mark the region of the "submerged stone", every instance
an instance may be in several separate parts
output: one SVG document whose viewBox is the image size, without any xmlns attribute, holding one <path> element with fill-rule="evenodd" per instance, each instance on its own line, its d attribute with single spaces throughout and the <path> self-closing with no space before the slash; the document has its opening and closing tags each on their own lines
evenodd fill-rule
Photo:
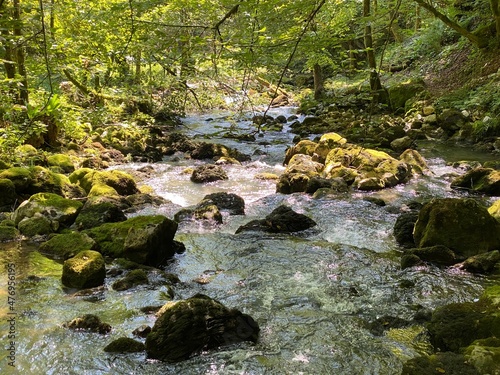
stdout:
<svg viewBox="0 0 500 375">
<path fill-rule="evenodd" d="M 102 334 L 108 334 L 111 330 L 111 326 L 108 324 L 101 321 L 100 318 L 95 315 L 91 314 L 87 314 L 80 317 L 76 318 L 62 325 L 65 327 L 73 330 L 77 330 L 97 333 Z"/>
<path fill-rule="evenodd" d="M 139 285 L 149 284 L 149 280 L 147 274 L 144 270 L 140 269 L 136 269 L 127 273 L 125 277 L 120 279 L 113 283 L 112 287 L 114 290 L 121 291 L 127 290 Z"/>
<path fill-rule="evenodd" d="M 132 353 L 141 352 L 145 350 L 145 345 L 138 341 L 131 338 L 125 337 L 120 337 L 109 344 L 104 348 L 104 352 L 115 353 Z"/>
<path fill-rule="evenodd" d="M 241 313 L 238 309 L 229 309 L 217 301 L 203 295 L 199 294 L 188 299 L 167 303 L 146 339 L 146 349 L 148 357 L 169 362 L 176 362 L 184 360 L 201 351 L 244 341 L 256 342 L 259 332 L 259 325 L 249 315 Z"/>
</svg>

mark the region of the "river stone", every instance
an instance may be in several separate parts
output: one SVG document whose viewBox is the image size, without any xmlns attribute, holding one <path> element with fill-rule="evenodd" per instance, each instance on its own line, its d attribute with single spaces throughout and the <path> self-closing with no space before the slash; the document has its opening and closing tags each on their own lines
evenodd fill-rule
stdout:
<svg viewBox="0 0 500 375">
<path fill-rule="evenodd" d="M 14 213 L 13 219 L 17 226 L 23 219 L 32 218 L 36 216 L 42 216 L 51 222 L 57 223 L 57 226 L 69 227 L 75 220 L 83 205 L 80 201 L 73 200 L 64 198 L 58 195 L 50 193 L 40 193 L 33 195 L 19 206 Z"/>
<path fill-rule="evenodd" d="M 339 134 L 332 132 L 322 135 L 314 151 L 314 160 L 319 162 L 324 163 L 326 157 L 331 150 L 336 148 L 341 147 L 347 143 L 347 140 Z"/>
<path fill-rule="evenodd" d="M 412 167 L 412 172 L 422 175 L 429 170 L 428 166 L 425 160 L 418 151 L 411 149 L 407 149 L 400 155 L 399 159 Z"/>
<path fill-rule="evenodd" d="M 104 197 L 92 197 L 87 200 L 76 219 L 74 225 L 79 230 L 89 229 L 106 223 L 121 222 L 127 219 L 121 208 L 113 201 Z"/>
<path fill-rule="evenodd" d="M 415 247 L 415 242 L 413 236 L 413 232 L 414 226 L 418 218 L 418 212 L 404 212 L 397 217 L 393 230 L 393 234 L 396 240 L 400 246 L 407 248 L 411 248 Z"/>
<path fill-rule="evenodd" d="M 177 252 L 182 251 L 182 245 L 173 240 L 178 226 L 176 222 L 161 215 L 156 215 L 152 216 L 137 216 L 122 222 L 114 223 L 106 223 L 100 226 L 83 231 L 97 242 L 99 251 L 105 256 L 113 258 L 124 258 L 140 264 L 155 266 L 161 265 L 169 259 Z"/>
<path fill-rule="evenodd" d="M 305 192 L 307 188 L 310 178 L 317 176 L 320 176 L 320 173 L 323 169 L 323 164 L 314 161 L 311 156 L 303 154 L 295 154 L 291 159 L 284 173 L 281 175 L 276 187 L 276 191 L 285 194 L 290 194 L 296 192 Z"/>
<path fill-rule="evenodd" d="M 435 246 L 412 249 L 405 251 L 405 255 L 411 255 L 416 256 L 422 261 L 433 263 L 439 265 L 446 266 L 450 266 L 457 263 L 456 256 L 452 250 L 444 246 L 440 245 Z M 408 262 L 408 259 L 405 260 Z"/>
<path fill-rule="evenodd" d="M 493 251 L 491 251 L 473 256 L 467 259 L 462 263 L 461 262 L 460 268 L 468 271 L 474 273 L 486 274 L 492 272 L 497 264 L 500 260 L 500 253 L 497 249 Z"/>
<path fill-rule="evenodd" d="M 447 198 L 433 200 L 425 205 L 420 211 L 414 230 L 414 240 L 418 247 L 425 247 L 437 245 L 443 245 L 453 250 L 459 259 L 463 259 L 492 250 L 500 248 L 500 224 L 488 213 L 487 209 L 472 199 L 459 199 Z"/>
<path fill-rule="evenodd" d="M 139 285 L 149 284 L 149 280 L 147 275 L 145 271 L 141 269 L 135 269 L 128 272 L 126 276 L 116 281 L 112 285 L 113 290 L 122 291 L 127 290 Z"/>
<path fill-rule="evenodd" d="M 207 199 L 213 202 L 217 206 L 220 211 L 225 211 L 229 213 L 229 215 L 245 215 L 245 203 L 244 199 L 237 195 L 232 193 L 222 192 L 216 192 L 218 193 L 207 194 L 203 199 Z"/>
<path fill-rule="evenodd" d="M 11 180 L 7 179 L 0 179 L 0 211 L 5 212 L 10 212 L 15 206 L 17 202 L 18 198 L 16 193 L 16 189 L 14 184 Z"/>
<path fill-rule="evenodd" d="M 293 156 L 297 154 L 302 154 L 310 156 L 314 156 L 313 155 L 318 144 L 317 143 L 310 140 L 302 140 L 298 142 L 298 143 L 291 147 L 287 149 L 285 155 L 285 159 L 283 163 L 284 165 L 288 165 Z"/>
<path fill-rule="evenodd" d="M 162 309 L 163 310 L 146 339 L 146 349 L 148 357 L 168 362 L 176 362 L 184 360 L 201 351 L 215 348 L 239 342 L 247 341 L 256 342 L 258 337 L 259 329 L 258 323 L 248 315 L 234 309 L 229 309 L 219 302 L 201 294 L 197 294 L 189 299 L 167 303 Z"/>
<path fill-rule="evenodd" d="M 85 233 L 75 232 L 70 233 L 58 234 L 55 235 L 45 242 L 41 244 L 39 250 L 43 253 L 56 258 L 67 259 L 84 250 L 91 250 L 96 248 L 96 242 Z"/>
<path fill-rule="evenodd" d="M 118 170 L 104 171 L 98 171 L 88 168 L 80 168 L 75 171 L 69 176 L 69 180 L 75 184 L 79 184 L 89 195 L 92 191 L 92 196 L 103 195 L 115 195 L 125 196 L 135 194 L 140 192 L 136 185 L 135 181 L 132 176 L 127 173 Z"/>
<path fill-rule="evenodd" d="M 482 193 L 493 196 L 500 196 L 500 171 L 488 168 L 476 168 L 467 172 L 463 175 L 455 179 L 451 184 L 451 188 L 463 188 Z"/>
<path fill-rule="evenodd" d="M 80 289 L 96 287 L 103 284 L 106 274 L 104 258 L 102 256 L 99 252 L 91 250 L 85 250 L 80 252 L 75 256 L 65 261 L 63 266 L 62 277 L 62 283 L 67 287 Z"/>
<path fill-rule="evenodd" d="M 216 181 L 221 180 L 226 180 L 229 178 L 223 168 L 217 165 L 209 164 L 204 164 L 206 165 L 199 166 L 195 168 L 191 176 L 191 181 L 197 183 L 203 183 Z"/>
<path fill-rule="evenodd" d="M 108 334 L 111 330 L 111 326 L 108 324 L 101 321 L 100 318 L 95 315 L 91 314 L 86 314 L 81 317 L 76 318 L 62 325 L 68 329 L 78 330 L 92 332 L 102 334 Z"/>
<path fill-rule="evenodd" d="M 120 337 L 109 344 L 103 348 L 104 352 L 115 353 L 132 353 L 141 352 L 145 350 L 145 346 L 143 343 L 127 337 Z"/>
<path fill-rule="evenodd" d="M 204 199 L 194 207 L 183 208 L 174 215 L 174 220 L 177 222 L 193 220 L 205 220 L 214 222 L 220 224 L 224 221 L 221 213 L 218 207 L 212 200 L 208 199 Z"/>
<path fill-rule="evenodd" d="M 237 229 L 236 233 L 247 231 L 262 231 L 272 233 L 291 233 L 305 230 L 317 225 L 315 221 L 305 215 L 297 213 L 287 206 L 282 205 L 273 210 L 264 220 L 253 220 Z"/>
<path fill-rule="evenodd" d="M 476 368 L 467 362 L 465 357 L 463 355 L 449 352 L 442 353 L 438 352 L 429 356 L 421 356 L 410 359 L 403 366 L 401 375 L 422 375 L 437 374 L 460 375 L 480 375 Z"/>
<path fill-rule="evenodd" d="M 215 160 L 221 157 L 228 157 L 233 158 L 241 162 L 251 160 L 250 156 L 243 154 L 237 150 L 220 144 L 209 143 L 205 142 L 199 142 L 195 143 L 195 147 L 190 153 L 191 158 L 199 160 L 206 159 L 210 159 Z"/>
<path fill-rule="evenodd" d="M 390 144 L 391 149 L 397 152 L 402 152 L 407 149 L 411 148 L 414 142 L 412 138 L 408 136 L 404 136 L 404 137 L 394 139 Z"/>
</svg>

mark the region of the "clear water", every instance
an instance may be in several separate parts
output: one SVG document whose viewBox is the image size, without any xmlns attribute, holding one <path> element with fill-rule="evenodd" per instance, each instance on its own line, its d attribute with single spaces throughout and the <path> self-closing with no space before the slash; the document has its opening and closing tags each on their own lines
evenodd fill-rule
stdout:
<svg viewBox="0 0 500 375">
<path fill-rule="evenodd" d="M 231 307 L 237 308 L 257 319 L 262 331 L 257 345 L 240 344 L 201 354 L 179 364 L 167 364 L 146 359 L 145 353 L 127 355 L 105 354 L 102 347 L 120 336 L 132 337 L 131 331 L 143 324 L 153 325 L 155 318 L 140 311 L 141 307 L 164 304 L 165 287 L 153 284 L 123 292 L 113 291 L 110 286 L 114 280 L 108 277 L 104 291 L 93 298 L 76 297 L 64 290 L 60 282 L 61 264 L 39 255 L 35 247 L 24 244 L 1 244 L 0 311 L 2 320 L 1 343 L 7 347 L 6 320 L 8 316 L 6 263 L 16 263 L 16 368 L 8 366 L 7 349 L 0 352 L 1 373 L 49 374 L 399 374 L 405 361 L 425 351 L 427 347 L 424 337 L 417 335 L 421 329 L 392 330 L 381 336 L 373 335 L 365 324 L 386 315 L 412 320 L 418 308 L 432 308 L 455 301 L 469 301 L 478 297 L 490 279 L 452 270 L 442 270 L 431 266 L 401 270 L 399 266 L 399 250 L 392 235 L 394 222 L 406 203 L 414 200 L 423 201 L 432 197 L 463 196 L 449 188 L 449 175 L 464 173 L 447 165 L 442 155 L 428 154 L 432 176 L 415 178 L 407 184 L 379 192 L 342 194 L 326 199 L 314 199 L 304 194 L 283 195 L 275 193 L 275 182 L 255 179 L 255 175 L 262 172 L 281 173 L 285 149 L 294 136 L 285 129 L 279 133 L 264 133 L 260 140 L 269 143 L 265 146 L 222 139 L 210 139 L 252 154 L 257 149 L 268 153 L 240 166 L 225 166 L 230 180 L 203 185 L 191 183 L 184 170 L 202 162 L 192 160 L 170 161 L 154 164 L 155 173 L 143 182 L 172 202 L 159 207 L 149 207 L 133 215 L 159 213 L 172 217 L 180 208 L 198 203 L 206 194 L 219 191 L 235 192 L 246 200 L 246 216 L 224 216 L 224 224 L 216 226 L 190 222 L 180 224 L 176 239 L 185 243 L 187 249 L 167 270 L 179 274 L 182 284 L 175 287 L 176 298 L 186 298 L 198 292 L 206 294 Z M 283 202 L 318 222 L 318 227 L 299 236 L 246 233 L 233 234 L 239 226 L 253 219 L 262 218 Z M 61 326 L 65 322 L 90 311 L 114 327 L 108 336 L 70 331 Z M 234 122 L 222 116 L 211 121 L 201 116 L 186 119 L 186 132 L 196 138 L 234 127 Z M 379 207 L 362 199 L 368 195 L 376 196 L 387 201 L 387 206 Z M 211 281 L 203 286 L 193 281 L 201 276 Z M 124 170 L 138 169 L 145 164 L 130 164 Z M 248 120 L 237 123 L 238 128 L 250 127 Z M 293 109 L 280 109 L 288 115 Z"/>
</svg>

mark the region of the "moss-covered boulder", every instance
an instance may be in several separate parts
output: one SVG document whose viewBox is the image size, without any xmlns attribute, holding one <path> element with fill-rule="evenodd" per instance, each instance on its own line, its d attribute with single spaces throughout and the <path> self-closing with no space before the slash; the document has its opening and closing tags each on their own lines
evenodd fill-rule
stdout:
<svg viewBox="0 0 500 375">
<path fill-rule="evenodd" d="M 414 81 L 405 82 L 391 86 L 388 90 L 389 96 L 390 104 L 393 110 L 405 109 L 405 103 L 410 99 L 414 97 L 421 92 L 425 91 L 425 85 L 423 80 L 412 80 Z"/>
<path fill-rule="evenodd" d="M 233 193 L 221 192 L 216 193 L 208 194 L 202 199 L 212 201 L 217 207 L 221 211 L 227 212 L 230 215 L 245 215 L 245 203 L 244 199 L 237 195 Z"/>
<path fill-rule="evenodd" d="M 470 272 L 475 273 L 486 274 L 492 272 L 500 261 L 500 250 L 489 251 L 489 252 L 476 255 L 466 259 L 465 261 L 460 264 L 460 268 L 464 269 Z"/>
<path fill-rule="evenodd" d="M 500 199 L 496 201 L 488 208 L 488 211 L 496 220 L 500 222 Z"/>
<path fill-rule="evenodd" d="M 213 164 L 207 164 L 196 167 L 192 173 L 191 177 L 191 181 L 197 183 L 204 183 L 217 181 L 222 180 L 227 180 L 228 176 L 223 168 L 217 165 Z"/>
<path fill-rule="evenodd" d="M 196 205 L 197 206 L 183 208 L 174 215 L 174 221 L 179 222 L 193 220 L 205 220 L 210 222 L 214 222 L 219 224 L 223 222 L 222 215 L 218 207 L 212 200 L 208 199 L 203 199 L 203 200 Z"/>
<path fill-rule="evenodd" d="M 121 222 L 127 219 L 123 211 L 115 201 L 102 197 L 90 197 L 85 203 L 74 223 L 75 227 L 79 230 L 89 229 L 106 223 Z"/>
<path fill-rule="evenodd" d="M 55 235 L 45 242 L 41 244 L 39 250 L 43 253 L 51 257 L 62 259 L 67 259 L 74 256 L 84 250 L 93 250 L 96 246 L 96 242 L 85 233 L 75 232 L 70 233 L 58 234 Z"/>
<path fill-rule="evenodd" d="M 120 337 L 103 348 L 104 352 L 113 353 L 132 353 L 141 352 L 145 350 L 145 346 L 143 343 L 128 337 Z"/>
<path fill-rule="evenodd" d="M 336 148 L 344 146 L 348 142 L 345 138 L 338 134 L 333 132 L 329 132 L 331 133 L 326 133 L 321 136 L 314 151 L 314 160 L 319 162 L 324 163 L 326 157 L 330 151 Z"/>
<path fill-rule="evenodd" d="M 479 375 L 483 373 L 478 372 L 476 368 L 469 363 L 463 355 L 449 352 L 439 353 L 440 352 L 427 356 L 421 356 L 411 359 L 404 364 L 401 375 L 440 375 L 444 374 L 451 375 Z"/>
<path fill-rule="evenodd" d="M 43 192 L 53 193 L 71 199 L 81 198 L 85 196 L 85 192 L 79 186 L 72 184 L 68 177 L 63 174 L 57 173 L 41 166 L 36 166 L 29 169 L 31 176 L 31 183 L 27 190 L 27 193 L 32 194 Z"/>
<path fill-rule="evenodd" d="M 5 225 L 0 224 L 0 242 L 5 242 L 12 241 L 18 239 L 21 233 L 20 232 L 15 226 Z"/>
<path fill-rule="evenodd" d="M 11 180 L 7 179 L 0 179 L 0 212 L 8 212 L 12 210 L 15 206 L 18 200 L 18 197 L 16 193 L 16 189 L 14 184 Z"/>
<path fill-rule="evenodd" d="M 322 163 L 315 162 L 311 156 L 303 154 L 295 154 L 291 159 L 284 173 L 281 175 L 276 187 L 277 192 L 288 194 L 296 192 L 302 192 L 306 191 L 310 178 L 319 176 L 324 167 Z"/>
<path fill-rule="evenodd" d="M 287 149 L 285 155 L 285 159 L 283 163 L 284 165 L 288 165 L 292 157 L 297 154 L 302 154 L 307 155 L 312 157 L 318 145 L 317 143 L 310 140 L 301 140 L 296 144 L 292 146 Z"/>
<path fill-rule="evenodd" d="M 411 249 L 404 252 L 401 263 L 403 269 L 409 267 L 407 266 L 412 266 L 421 262 L 426 262 L 435 264 L 443 266 L 450 266 L 457 263 L 457 259 L 453 251 L 445 246 L 439 245 L 435 245 L 435 246 Z"/>
<path fill-rule="evenodd" d="M 99 252 L 91 250 L 84 250 L 64 262 L 62 276 L 61 280 L 64 285 L 71 288 L 75 288 L 79 289 L 96 287 L 103 284 L 106 276 L 105 263 L 103 256 Z"/>
<path fill-rule="evenodd" d="M 0 179 L 7 179 L 12 181 L 18 194 L 27 193 L 29 188 L 32 183 L 32 176 L 30 171 L 28 168 L 18 167 L 12 167 L 5 170 L 0 171 Z"/>
<path fill-rule="evenodd" d="M 19 227 L 20 222 L 27 219 L 42 217 L 47 221 L 50 222 L 54 230 L 52 231 L 56 231 L 61 227 L 68 227 L 73 224 L 77 216 L 83 205 L 80 201 L 73 200 L 64 198 L 56 194 L 48 193 L 39 193 L 32 196 L 21 204 L 15 211 L 13 217 L 15 224 Z"/>
<path fill-rule="evenodd" d="M 68 155 L 64 154 L 52 154 L 47 157 L 47 164 L 51 167 L 57 167 L 61 169 L 64 173 L 72 173 L 75 169 L 75 167 L 71 159 Z"/>
<path fill-rule="evenodd" d="M 63 324 L 62 326 L 73 330 L 91 332 L 102 334 L 108 334 L 111 330 L 111 326 L 107 323 L 102 322 L 98 316 L 91 314 L 87 314 L 76 318 L 70 321 Z"/>
<path fill-rule="evenodd" d="M 414 211 L 401 213 L 396 220 L 393 230 L 393 234 L 398 244 L 403 247 L 407 248 L 411 248 L 415 247 L 415 242 L 413 236 L 413 232 L 415 224 L 418 218 L 418 212 Z"/>
<path fill-rule="evenodd" d="M 229 309 L 217 301 L 203 295 L 198 294 L 188 299 L 167 303 L 146 339 L 146 349 L 148 357 L 168 362 L 176 362 L 184 360 L 203 350 L 212 349 L 226 345 L 244 341 L 256 342 L 259 332 L 259 327 L 253 318 L 235 309 Z"/>
<path fill-rule="evenodd" d="M 500 375 L 500 339 L 491 337 L 487 339 L 476 340 L 469 346 L 463 350 L 464 355 L 468 363 L 474 366 L 480 374 Z"/>
<path fill-rule="evenodd" d="M 132 270 L 125 275 L 125 277 L 121 278 L 113 283 L 112 286 L 113 290 L 122 291 L 130 289 L 136 286 L 141 285 L 149 284 L 149 280 L 146 272 L 142 269 L 136 269 Z"/>
<path fill-rule="evenodd" d="M 296 212 L 289 207 L 282 205 L 271 212 L 265 219 L 259 220 L 253 220 L 237 229 L 236 233 L 248 231 L 260 231 L 272 233 L 290 233 L 302 231 L 313 227 L 317 225 L 315 221 L 307 216 Z"/>
<path fill-rule="evenodd" d="M 103 195 L 116 195 L 125 196 L 135 194 L 140 192 L 133 177 L 127 173 L 119 170 L 103 171 L 98 171 L 87 168 L 80 168 L 72 173 L 69 177 L 70 181 L 81 186 L 85 190 L 87 194 L 94 196 Z"/>
<path fill-rule="evenodd" d="M 489 168 L 484 168 L 480 167 L 471 170 L 453 180 L 451 184 L 451 188 L 459 188 L 466 189 L 493 196 L 500 196 L 500 170 L 496 170 Z"/>
<path fill-rule="evenodd" d="M 442 245 L 452 249 L 459 259 L 464 259 L 482 253 L 500 248 L 500 224 L 488 213 L 487 209 L 472 199 L 459 199 L 447 198 L 445 199 L 435 199 L 423 206 L 419 213 L 419 216 L 414 229 L 414 240 L 418 247 L 425 247 L 437 245 Z"/>
<path fill-rule="evenodd" d="M 97 242 L 98 249 L 104 256 L 108 256 L 114 258 L 124 258 L 133 261 L 137 263 L 155 266 L 164 263 L 180 250 L 179 245 L 173 240 L 177 227 L 177 223 L 161 215 L 154 216 L 140 216 L 134 217 L 122 222 L 114 223 L 108 223 L 83 231 Z"/>
<path fill-rule="evenodd" d="M 413 173 L 417 174 L 422 175 L 429 171 L 427 163 L 418 151 L 411 149 L 407 149 L 400 155 L 399 159 L 407 164 L 411 166 Z"/>
</svg>

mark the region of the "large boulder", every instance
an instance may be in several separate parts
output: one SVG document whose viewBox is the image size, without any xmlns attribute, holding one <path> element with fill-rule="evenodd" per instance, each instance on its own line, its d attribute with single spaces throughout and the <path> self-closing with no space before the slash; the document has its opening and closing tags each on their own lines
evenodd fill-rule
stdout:
<svg viewBox="0 0 500 375">
<path fill-rule="evenodd" d="M 313 227 L 317 225 L 315 221 L 305 215 L 296 212 L 289 207 L 283 205 L 278 207 L 262 220 L 253 220 L 237 229 L 236 233 L 247 231 L 262 231 L 272 233 L 289 233 L 302 231 Z"/>
<path fill-rule="evenodd" d="M 69 177 L 69 179 L 72 183 L 77 184 L 82 187 L 89 196 L 110 195 L 114 195 L 125 196 L 135 194 L 140 192 L 136 185 L 134 178 L 132 176 L 125 172 L 117 170 L 105 171 L 98 171 L 88 168 L 80 168 L 73 172 Z"/>
<path fill-rule="evenodd" d="M 292 157 L 297 154 L 302 154 L 310 156 L 313 156 L 315 150 L 318 145 L 317 143 L 310 140 L 301 140 L 296 144 L 286 150 L 285 159 L 283 163 L 284 165 L 288 165 Z"/>
<path fill-rule="evenodd" d="M 76 219 L 74 225 L 79 230 L 89 229 L 101 225 L 105 223 L 126 221 L 126 217 L 123 211 L 120 207 L 114 200 L 104 197 L 90 197 L 83 206 Z"/>
<path fill-rule="evenodd" d="M 475 168 L 458 177 L 452 181 L 451 186 L 453 188 L 462 188 L 493 196 L 500 196 L 500 170 L 496 170 L 489 168 Z"/>
<path fill-rule="evenodd" d="M 322 135 L 314 151 L 314 160 L 319 162 L 324 163 L 325 159 L 329 152 L 333 149 L 344 146 L 348 142 L 345 138 L 338 134 L 333 132 L 329 132 L 331 133 L 326 133 Z"/>
<path fill-rule="evenodd" d="M 30 186 L 32 182 L 32 176 L 30 171 L 28 168 L 18 167 L 12 167 L 5 170 L 0 171 L 0 179 L 7 179 L 12 181 L 18 194 L 27 193 Z"/>
<path fill-rule="evenodd" d="M 50 225 L 55 233 L 60 227 L 68 227 L 73 224 L 77 216 L 83 205 L 80 201 L 73 200 L 64 198 L 56 194 L 50 193 L 39 193 L 32 196 L 18 207 L 14 213 L 13 220 L 20 230 L 23 225 L 23 221 L 43 218 L 44 221 L 51 224 Z M 38 233 L 42 235 L 47 233 Z"/>
<path fill-rule="evenodd" d="M 243 314 L 239 310 L 227 308 L 219 302 L 203 295 L 198 294 L 188 299 L 179 301 L 169 302 L 161 309 L 162 312 L 146 339 L 146 349 L 148 357 L 168 362 L 176 362 L 184 360 L 201 351 L 244 341 L 256 342 L 258 337 L 259 329 L 257 322 L 247 314 Z"/>
<path fill-rule="evenodd" d="M 226 180 L 229 178 L 223 168 L 217 165 L 211 164 L 206 164 L 201 166 L 196 167 L 191 176 L 191 181 L 197 183 L 204 183 L 217 181 L 222 180 Z"/>
<path fill-rule="evenodd" d="M 64 262 L 61 281 L 67 287 L 80 289 L 85 288 L 90 288 L 102 285 L 106 276 L 105 263 L 103 256 L 98 252 L 91 250 L 85 250 L 80 252 L 75 256 L 69 259 Z"/>
<path fill-rule="evenodd" d="M 67 259 L 77 254 L 81 251 L 88 250 L 93 250 L 96 246 L 96 242 L 85 233 L 75 232 L 70 233 L 57 234 L 53 236 L 45 242 L 41 244 L 39 250 L 43 253 L 54 258 Z"/>
<path fill-rule="evenodd" d="M 217 206 L 220 211 L 224 211 L 229 213 L 229 215 L 245 215 L 245 203 L 243 199 L 239 196 L 233 193 L 221 192 L 209 194 L 203 198 L 211 201 Z"/>
<path fill-rule="evenodd" d="M 296 192 L 302 192 L 306 191 L 310 178 L 319 176 L 324 167 L 322 163 L 315 162 L 311 156 L 303 154 L 295 154 L 290 160 L 286 169 L 282 175 L 281 175 L 276 188 L 277 192 L 288 194 Z"/>
<path fill-rule="evenodd" d="M 445 199 L 435 199 L 423 206 L 419 213 L 419 216 L 414 229 L 414 239 L 417 247 L 425 247 L 437 245 L 443 245 L 453 250 L 459 259 L 464 259 L 482 253 L 500 248 L 500 223 L 493 218 L 484 207 L 472 199 L 457 199 L 447 198 Z"/>
<path fill-rule="evenodd" d="M 173 240 L 178 226 L 176 222 L 161 215 L 153 216 L 140 216 L 134 217 L 122 222 L 114 223 L 108 223 L 83 231 L 97 242 L 97 248 L 104 256 L 108 256 L 114 258 L 124 258 L 140 264 L 156 266 L 162 264 L 172 257 L 175 253 L 182 250 L 182 246 Z"/>
</svg>

